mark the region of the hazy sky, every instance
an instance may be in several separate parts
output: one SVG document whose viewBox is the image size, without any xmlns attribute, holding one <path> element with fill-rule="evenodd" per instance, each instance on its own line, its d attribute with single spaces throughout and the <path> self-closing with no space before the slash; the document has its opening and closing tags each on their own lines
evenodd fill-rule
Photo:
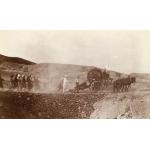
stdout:
<svg viewBox="0 0 150 150">
<path fill-rule="evenodd" d="M 108 69 L 110 69 L 127 73 L 135 72 L 139 72 L 150 73 L 150 31 L 114 31 L 97 30 L 73 31 L 60 31 L 48 30 L 50 31 L 43 30 L 35 31 L 15 30 L 13 31 L 0 31 L 0 54 L 10 56 L 21 57 L 33 61 L 37 63 L 45 62 L 54 63 L 61 63 L 85 65 L 92 65 Z"/>
</svg>

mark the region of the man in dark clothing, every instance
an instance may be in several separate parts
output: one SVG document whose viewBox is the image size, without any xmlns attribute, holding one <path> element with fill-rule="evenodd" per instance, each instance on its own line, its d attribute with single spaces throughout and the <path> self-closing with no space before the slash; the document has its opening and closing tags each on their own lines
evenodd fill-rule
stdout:
<svg viewBox="0 0 150 150">
<path fill-rule="evenodd" d="M 26 88 L 26 76 L 24 75 L 22 75 L 22 82 L 21 80 L 22 84 L 22 89 L 25 90 Z"/>
<path fill-rule="evenodd" d="M 15 85 L 14 84 L 14 76 L 13 73 L 10 77 L 10 88 L 13 89 Z"/>
<path fill-rule="evenodd" d="M 18 77 L 17 79 L 18 75 L 19 74 L 15 74 L 14 79 L 14 88 L 18 88 Z"/>
<path fill-rule="evenodd" d="M 0 88 L 3 88 L 3 83 L 4 79 L 1 77 L 1 73 L 0 76 Z"/>
<path fill-rule="evenodd" d="M 79 93 L 79 76 L 78 75 L 75 81 L 76 85 L 76 92 Z"/>
<path fill-rule="evenodd" d="M 103 72 L 103 78 L 105 81 L 107 74 L 106 70 L 105 69 Z"/>
<path fill-rule="evenodd" d="M 28 90 L 31 91 L 33 87 L 32 76 L 30 74 L 27 78 Z"/>
</svg>

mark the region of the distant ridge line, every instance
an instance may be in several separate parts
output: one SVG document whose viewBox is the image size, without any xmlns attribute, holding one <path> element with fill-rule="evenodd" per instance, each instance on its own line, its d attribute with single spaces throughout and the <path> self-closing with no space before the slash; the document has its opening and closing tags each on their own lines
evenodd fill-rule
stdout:
<svg viewBox="0 0 150 150">
<path fill-rule="evenodd" d="M 22 64 L 27 65 L 32 65 L 36 64 L 36 63 L 23 59 L 24 58 L 14 57 L 5 56 L 1 54 L 0 55 L 0 64 L 7 62 L 14 63 Z"/>
</svg>

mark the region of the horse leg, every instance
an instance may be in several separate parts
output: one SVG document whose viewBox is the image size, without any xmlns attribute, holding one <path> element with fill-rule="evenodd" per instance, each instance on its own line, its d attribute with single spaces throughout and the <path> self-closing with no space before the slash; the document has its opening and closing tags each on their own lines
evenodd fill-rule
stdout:
<svg viewBox="0 0 150 150">
<path fill-rule="evenodd" d="M 127 92 L 128 88 L 127 84 L 126 86 L 125 84 L 125 92 Z"/>
<path fill-rule="evenodd" d="M 115 92 L 115 87 L 113 85 L 113 92 Z"/>
<path fill-rule="evenodd" d="M 120 92 L 123 92 L 124 90 L 124 86 L 121 85 L 120 88 L 121 89 Z"/>
</svg>

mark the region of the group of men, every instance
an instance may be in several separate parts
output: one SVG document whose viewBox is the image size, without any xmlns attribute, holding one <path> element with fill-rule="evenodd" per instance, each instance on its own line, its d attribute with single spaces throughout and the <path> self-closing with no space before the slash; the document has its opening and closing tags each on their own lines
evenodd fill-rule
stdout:
<svg viewBox="0 0 150 150">
<path fill-rule="evenodd" d="M 11 89 L 15 89 L 19 91 L 26 91 L 26 90 L 30 91 L 34 88 L 35 89 L 39 89 L 39 87 L 40 87 L 38 78 L 31 75 L 28 75 L 16 73 L 17 74 L 12 74 L 10 77 L 10 87 Z"/>
<path fill-rule="evenodd" d="M 38 78 L 34 76 L 30 75 L 28 75 L 16 73 L 17 74 L 13 74 L 10 76 L 10 80 L 8 85 L 10 86 L 6 87 L 12 89 L 10 90 L 25 91 L 30 91 L 34 89 L 35 90 L 40 90 L 40 82 Z M 4 88 L 4 84 L 5 80 L 2 77 L 0 73 L 0 89 L 3 89 Z"/>
</svg>

